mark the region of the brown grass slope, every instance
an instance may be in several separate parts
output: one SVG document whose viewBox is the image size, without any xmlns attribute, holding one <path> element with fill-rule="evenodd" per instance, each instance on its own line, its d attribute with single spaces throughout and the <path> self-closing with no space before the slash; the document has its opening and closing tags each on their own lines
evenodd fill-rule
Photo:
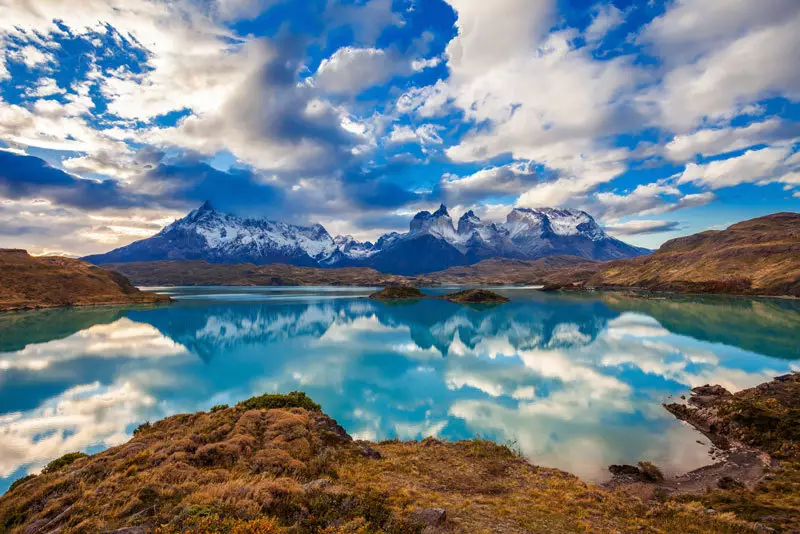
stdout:
<svg viewBox="0 0 800 534">
<path fill-rule="evenodd" d="M 33 257 L 23 250 L 0 249 L 0 310 L 6 310 L 116 304 L 169 302 L 168 297 L 140 291 L 119 273 L 102 269 L 80 260 L 61 257 Z"/>
<path fill-rule="evenodd" d="M 43 474 L 18 481 L 0 501 L 0 532 L 103 532 L 129 527 L 128 534 L 144 532 L 243 533 L 494 532 L 678 532 L 713 533 L 756 532 L 756 527 L 729 514 L 706 514 L 700 503 L 648 502 L 581 482 L 576 477 L 557 470 L 533 466 L 506 447 L 481 440 L 445 443 L 430 438 L 421 442 L 390 441 L 377 444 L 354 441 L 301 392 L 286 396 L 272 395 L 251 399 L 234 407 L 219 406 L 206 413 L 174 416 L 152 425 L 143 425 L 129 442 L 93 456 L 71 455 L 50 464 Z"/>
<path fill-rule="evenodd" d="M 103 267 L 119 271 L 139 286 L 187 286 L 210 285 L 245 286 L 306 286 L 321 285 L 344 286 L 379 286 L 402 283 L 406 280 L 403 276 L 386 275 L 369 268 L 345 268 L 329 269 L 298 267 L 282 264 L 275 264 L 259 266 L 252 264 L 213 264 L 202 261 L 160 261 L 111 264 L 104 264 Z"/>
<path fill-rule="evenodd" d="M 572 279 L 585 279 L 594 274 L 602 263 L 578 257 L 558 255 L 534 260 L 524 260 L 501 258 L 490 259 L 468 266 L 455 267 L 442 271 L 420 276 L 421 283 L 434 284 L 506 285 L 527 285 L 546 284 L 551 282 L 550 277 L 556 273 L 560 277 L 566 276 Z"/>
<path fill-rule="evenodd" d="M 634 287 L 658 291 L 800 296 L 800 213 L 778 213 L 736 224 L 723 231 L 709 231 L 669 241 L 652 255 L 626 260 L 614 261 L 605 265 L 600 272 L 589 278 L 586 285 L 596 287 L 612 286 L 623 287 Z"/>
</svg>

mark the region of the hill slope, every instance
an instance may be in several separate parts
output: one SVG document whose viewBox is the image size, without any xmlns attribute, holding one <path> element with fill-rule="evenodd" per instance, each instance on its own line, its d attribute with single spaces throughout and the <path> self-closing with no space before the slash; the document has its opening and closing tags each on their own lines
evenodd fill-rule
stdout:
<svg viewBox="0 0 800 534">
<path fill-rule="evenodd" d="M 141 425 L 130 442 L 89 457 L 74 453 L 50 463 L 40 475 L 19 480 L 0 501 L 0 529 L 10 532 L 110 532 L 124 527 L 127 534 L 157 533 L 365 533 L 500 532 L 507 533 L 554 532 L 755 532 L 754 527 L 732 516 L 698 513 L 697 504 L 651 503 L 584 483 L 563 471 L 533 466 L 505 447 L 478 440 L 444 443 L 432 438 L 419 442 L 390 441 L 377 444 L 355 441 L 303 393 L 254 397 L 234 407 L 220 406 L 207 413 L 177 415 L 154 424 Z"/>
<path fill-rule="evenodd" d="M 329 269 L 302 267 L 283 264 L 275 264 L 259 266 L 252 264 L 216 264 L 203 261 L 159 261 L 157 262 L 143 262 L 103 264 L 103 267 L 122 273 L 136 284 L 142 286 L 191 286 L 214 285 L 241 286 L 313 286 L 320 285 L 343 286 L 379 286 L 404 283 L 405 277 L 383 274 L 375 270 L 366 268 L 345 268 Z"/>
<path fill-rule="evenodd" d="M 597 287 L 610 286 L 633 287 L 659 291 L 800 296 L 800 213 L 778 213 L 736 224 L 723 231 L 709 231 L 667 242 L 652 255 L 608 263 L 596 274 L 587 280 L 586 285 Z"/>
<path fill-rule="evenodd" d="M 80 260 L 60 257 L 33 257 L 23 250 L 0 249 L 0 310 L 115 304 L 169 302 L 169 297 L 140 291 L 119 273 L 103 269 Z"/>
</svg>

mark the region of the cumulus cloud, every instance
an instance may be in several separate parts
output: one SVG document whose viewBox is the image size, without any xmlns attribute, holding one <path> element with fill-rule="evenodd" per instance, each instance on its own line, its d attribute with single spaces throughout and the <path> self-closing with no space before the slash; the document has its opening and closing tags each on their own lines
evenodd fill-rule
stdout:
<svg viewBox="0 0 800 534">
<path fill-rule="evenodd" d="M 706 157 L 735 151 L 761 144 L 778 142 L 800 137 L 800 123 L 785 121 L 776 117 L 764 121 L 756 122 L 744 127 L 734 128 L 724 128 L 702 129 L 690 134 L 678 135 L 664 147 L 666 155 L 670 160 L 677 162 L 686 162 L 698 155 Z"/>
<path fill-rule="evenodd" d="M 800 36 L 795 30 L 800 20 L 800 4 L 791 0 L 777 0 L 764 6 L 744 0 L 732 2 L 721 0 L 680 0 L 642 31 L 641 42 L 650 43 L 671 68 L 657 88 L 640 98 L 643 105 L 653 107 L 659 123 L 681 133 L 705 121 L 719 121 L 739 114 L 749 105 L 760 98 L 781 94 L 793 99 L 800 97 L 800 69 L 796 68 L 793 53 L 800 45 Z"/>
<path fill-rule="evenodd" d="M 356 94 L 367 88 L 384 83 L 393 77 L 407 75 L 413 72 L 411 61 L 394 53 L 374 48 L 356 48 L 347 46 L 340 48 L 329 58 L 322 61 L 314 78 L 315 85 L 328 92 L 339 94 Z"/>
<path fill-rule="evenodd" d="M 513 164 L 504 166 L 483 169 L 471 175 L 461 177 L 449 174 L 442 177 L 439 185 L 443 195 L 449 204 L 468 204 L 480 201 L 493 196 L 515 196 L 529 189 L 532 183 L 538 179 L 538 175 L 529 165 L 521 164 Z"/>
<path fill-rule="evenodd" d="M 770 147 L 757 150 L 748 150 L 742 155 L 726 159 L 713 161 L 706 164 L 688 164 L 679 179 L 679 183 L 694 183 L 712 189 L 718 189 L 746 183 L 764 184 L 774 182 L 781 182 L 789 184 L 799 184 L 797 169 L 800 168 L 800 163 L 792 160 L 793 151 L 791 147 Z"/>
</svg>

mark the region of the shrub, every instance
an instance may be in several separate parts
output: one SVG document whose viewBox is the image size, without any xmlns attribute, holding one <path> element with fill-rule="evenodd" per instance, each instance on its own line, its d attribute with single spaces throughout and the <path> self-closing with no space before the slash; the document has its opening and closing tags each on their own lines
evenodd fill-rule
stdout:
<svg viewBox="0 0 800 534">
<path fill-rule="evenodd" d="M 213 406 L 210 410 L 210 413 L 215 413 L 219 411 L 224 410 L 229 408 L 229 404 L 219 404 L 221 405 L 217 405 Z"/>
<path fill-rule="evenodd" d="M 140 425 L 133 431 L 133 435 L 136 436 L 152 429 L 152 425 L 149 421 Z"/>
<path fill-rule="evenodd" d="M 42 473 L 47 474 L 52 473 L 62 468 L 71 464 L 77 460 L 88 456 L 87 454 L 80 452 L 72 452 L 74 453 L 69 453 L 59 458 L 48 463 L 42 471 Z"/>
<path fill-rule="evenodd" d="M 241 402 L 237 405 L 249 409 L 263 409 L 296 408 L 302 408 L 310 411 L 321 412 L 321 406 L 316 403 L 303 392 L 299 392 L 295 391 L 288 394 L 267 394 L 249 399 Z"/>
</svg>

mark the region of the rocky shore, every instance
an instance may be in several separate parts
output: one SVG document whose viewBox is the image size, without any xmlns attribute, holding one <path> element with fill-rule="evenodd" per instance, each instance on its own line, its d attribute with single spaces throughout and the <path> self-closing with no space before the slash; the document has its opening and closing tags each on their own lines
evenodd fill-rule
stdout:
<svg viewBox="0 0 800 534">
<path fill-rule="evenodd" d="M 665 480 L 656 466 L 643 462 L 636 466 L 612 466 L 616 481 L 603 487 L 587 484 L 567 472 L 534 466 L 511 449 L 480 439 L 450 443 L 428 438 L 420 442 L 387 441 L 376 443 L 355 440 L 304 393 L 255 397 L 233 406 L 216 406 L 207 412 L 172 416 L 156 423 L 140 425 L 129 442 L 92 456 L 73 454 L 53 461 L 41 474 L 20 479 L 0 500 L 0 527 L 9 532 L 124 532 L 128 534 L 193 532 L 229 533 L 504 532 L 676 532 L 721 533 L 788 531 L 798 528 L 800 490 L 797 463 L 796 421 L 799 377 L 792 375 L 734 395 L 716 387 L 699 388 L 687 405 L 669 405 L 668 410 L 726 440 L 728 455 L 723 463 L 738 463 L 737 451 L 754 451 L 769 458 L 755 477 L 744 482 L 711 466 L 701 481 L 677 490 L 683 480 Z"/>
</svg>

